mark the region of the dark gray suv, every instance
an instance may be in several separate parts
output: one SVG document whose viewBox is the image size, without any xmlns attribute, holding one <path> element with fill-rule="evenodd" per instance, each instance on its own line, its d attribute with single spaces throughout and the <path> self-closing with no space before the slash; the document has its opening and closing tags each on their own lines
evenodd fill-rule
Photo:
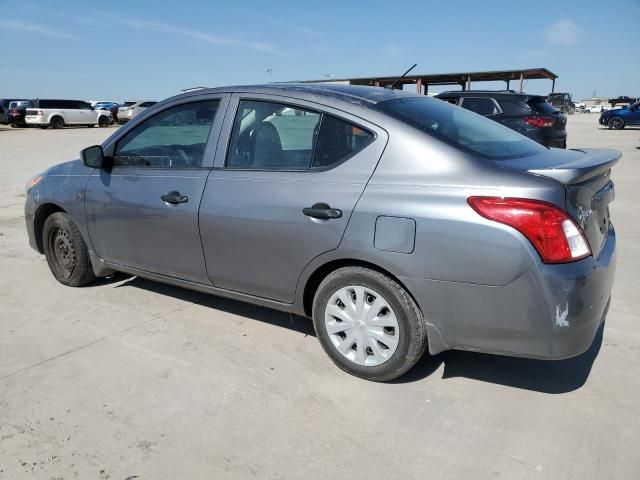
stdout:
<svg viewBox="0 0 640 480">
<path fill-rule="evenodd" d="M 491 119 L 508 127 L 530 138 L 547 147 L 566 148 L 567 133 L 566 128 L 566 116 L 557 110 L 546 101 L 546 97 L 508 91 L 489 91 L 472 90 L 468 91 L 451 91 L 438 94 L 436 98 L 455 104 Z"/>
<path fill-rule="evenodd" d="M 100 145 L 84 149 L 81 159 L 54 166 L 28 182 L 25 212 L 30 245 L 45 256 L 55 279 L 68 286 L 81 286 L 117 271 L 311 317 L 320 343 L 339 368 L 361 377 L 379 381 L 394 379 L 410 369 L 427 349 L 432 355 L 451 348 L 550 359 L 574 356 L 588 349 L 608 307 L 615 269 L 615 231 L 609 219 L 609 204 L 615 195 L 609 173 L 621 154 L 610 150 L 549 150 L 504 126 L 440 100 L 374 87 L 284 84 L 200 90 L 165 100 L 142 112 Z"/>
</svg>

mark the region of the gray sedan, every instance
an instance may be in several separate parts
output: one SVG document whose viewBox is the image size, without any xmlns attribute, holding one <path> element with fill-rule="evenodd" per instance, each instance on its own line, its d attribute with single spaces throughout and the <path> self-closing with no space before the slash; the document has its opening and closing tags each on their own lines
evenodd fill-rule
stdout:
<svg viewBox="0 0 640 480">
<path fill-rule="evenodd" d="M 381 88 L 338 85 L 284 84 L 276 85 L 199 90 L 165 100 L 142 112 L 101 145 L 84 149 L 79 160 L 57 165 L 28 181 L 25 213 L 30 245 L 45 256 L 55 279 L 68 286 L 81 286 L 117 271 L 311 317 L 321 346 L 340 369 L 376 382 L 394 379 L 409 370 L 427 350 L 433 355 L 451 348 L 544 359 L 560 359 L 580 354 L 589 347 L 607 311 L 615 270 L 615 234 L 608 208 L 615 195 L 609 172 L 621 155 L 614 150 L 563 150 L 546 148 L 515 132 L 481 116 L 438 100 Z"/>
</svg>

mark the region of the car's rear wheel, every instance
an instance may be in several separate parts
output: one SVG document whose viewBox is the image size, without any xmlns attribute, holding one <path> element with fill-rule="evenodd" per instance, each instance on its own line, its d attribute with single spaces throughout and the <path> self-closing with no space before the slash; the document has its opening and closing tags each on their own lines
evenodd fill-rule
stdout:
<svg viewBox="0 0 640 480">
<path fill-rule="evenodd" d="M 50 269 L 56 279 L 62 284 L 76 287 L 85 285 L 95 280 L 95 276 L 91 264 L 86 245 L 78 228 L 69 215 L 62 212 L 55 212 L 46 219 L 43 230 L 43 243 L 45 256 Z"/>
<path fill-rule="evenodd" d="M 61 117 L 55 116 L 57 117 L 53 117 L 50 121 L 50 126 L 54 129 L 60 129 L 64 127 L 64 121 Z"/>
<path fill-rule="evenodd" d="M 98 122 L 99 127 L 103 128 L 109 126 L 109 118 L 103 115 L 99 117 Z"/>
<path fill-rule="evenodd" d="M 352 266 L 338 269 L 326 277 L 319 286 L 313 302 L 313 321 L 316 334 L 324 350 L 338 367 L 351 374 L 371 381 L 388 381 L 403 375 L 420 359 L 426 349 L 426 324 L 423 316 L 413 299 L 399 283 L 382 273 L 364 267 Z"/>
<path fill-rule="evenodd" d="M 619 130 L 624 128 L 625 124 L 624 120 L 620 117 L 616 116 L 612 116 L 608 121 L 608 127 L 611 129 Z"/>
</svg>

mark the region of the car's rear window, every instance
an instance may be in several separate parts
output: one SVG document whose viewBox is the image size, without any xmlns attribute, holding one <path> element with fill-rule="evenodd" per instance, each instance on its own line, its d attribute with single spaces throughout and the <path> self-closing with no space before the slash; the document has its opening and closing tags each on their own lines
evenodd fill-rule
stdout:
<svg viewBox="0 0 640 480">
<path fill-rule="evenodd" d="M 452 146 L 466 152 L 497 160 L 502 160 L 530 155 L 543 151 L 544 147 L 530 139 L 494 121 L 477 114 L 442 101 L 426 98 L 412 97 L 410 98 L 395 99 L 377 103 L 376 108 L 380 111 Z"/>
<path fill-rule="evenodd" d="M 541 97 L 535 97 L 528 100 L 527 103 L 529 106 L 539 113 L 546 114 L 554 114 L 559 113 L 552 105 L 545 101 L 545 99 Z"/>
</svg>

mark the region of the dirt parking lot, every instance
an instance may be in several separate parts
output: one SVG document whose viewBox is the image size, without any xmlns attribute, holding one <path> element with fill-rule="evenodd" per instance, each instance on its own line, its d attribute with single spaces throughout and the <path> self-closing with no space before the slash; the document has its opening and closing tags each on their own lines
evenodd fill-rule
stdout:
<svg viewBox="0 0 640 480">
<path fill-rule="evenodd" d="M 349 479 L 378 478 L 637 479 L 640 471 L 640 294 L 637 282 L 640 265 L 640 224 L 638 212 L 640 173 L 640 128 L 611 131 L 598 127 L 596 114 L 569 116 L 569 147 L 614 147 L 624 154 L 613 175 L 617 187 L 611 215 L 618 234 L 618 273 L 606 325 L 587 354 L 561 362 L 543 362 L 454 351 L 423 359 L 411 373 L 393 384 L 376 384 L 354 378 L 338 370 L 324 354 L 308 320 L 136 278 L 117 276 L 83 289 L 66 288 L 54 280 L 43 258 L 28 247 L 22 212 L 26 179 L 55 163 L 75 157 L 81 148 L 100 142 L 115 129 L 0 129 L 0 189 L 4 194 L 0 216 L 0 479 L 220 479 L 224 478 Z"/>
</svg>

